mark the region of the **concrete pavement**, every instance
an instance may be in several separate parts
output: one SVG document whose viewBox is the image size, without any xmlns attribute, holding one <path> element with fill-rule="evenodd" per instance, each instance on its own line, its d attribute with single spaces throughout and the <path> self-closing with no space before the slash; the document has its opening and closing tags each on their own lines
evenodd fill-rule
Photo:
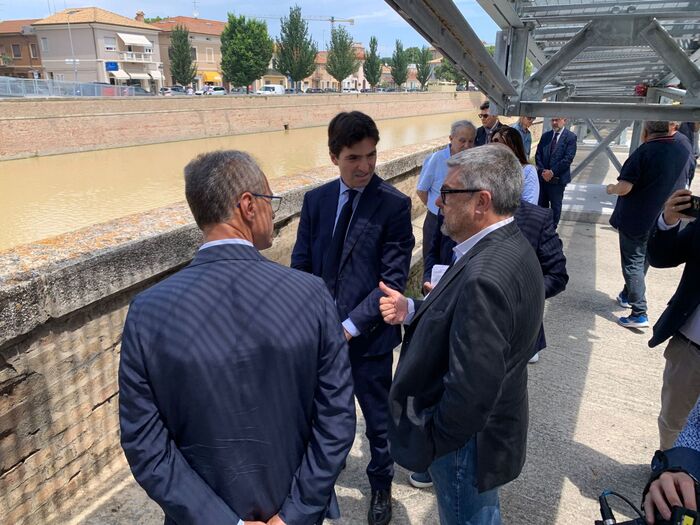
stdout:
<svg viewBox="0 0 700 525">
<path fill-rule="evenodd" d="M 624 313 L 614 300 L 622 285 L 616 233 L 606 222 L 614 203 L 604 192 L 604 184 L 615 180 L 616 173 L 605 156 L 599 156 L 577 179 L 567 192 L 567 203 L 559 229 L 567 257 L 570 280 L 567 290 L 547 303 L 545 317 L 548 346 L 538 364 L 529 366 L 531 421 L 526 465 L 520 477 L 500 491 L 505 524 L 589 524 L 599 517 L 597 496 L 604 488 L 612 488 L 638 503 L 646 480 L 650 460 L 658 444 L 656 421 L 663 365 L 663 347 L 647 348 L 650 330 L 628 330 L 616 325 L 616 317 Z M 162 523 L 162 512 L 133 482 L 125 465 L 119 476 L 107 480 L 99 498 L 86 494 L 86 503 L 61 522 L 97 525 L 148 524 Z M 368 488 L 364 471 L 369 455 L 359 410 L 357 436 L 345 470 L 338 479 L 337 492 L 343 517 L 332 524 L 345 525 L 366 523 Z M 393 488 L 395 524 L 435 524 L 439 522 L 433 490 L 417 490 L 408 485 L 406 471 L 398 467 Z M 651 268 L 647 278 L 649 313 L 652 324 L 659 316 L 679 281 L 681 269 L 659 270 Z M 633 517 L 630 510 L 611 499 L 618 519 Z M 697 182 L 694 188 L 696 195 L 700 190 Z M 621 161 L 627 156 L 619 151 Z"/>
</svg>

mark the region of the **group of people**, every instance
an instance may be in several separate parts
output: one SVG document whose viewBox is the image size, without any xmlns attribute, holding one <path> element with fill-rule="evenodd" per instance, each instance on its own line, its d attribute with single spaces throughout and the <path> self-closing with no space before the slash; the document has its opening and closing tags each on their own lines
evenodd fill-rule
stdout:
<svg viewBox="0 0 700 525">
<path fill-rule="evenodd" d="M 123 332 L 119 375 L 121 442 L 135 479 L 164 511 L 166 524 L 313 525 L 340 515 L 334 487 L 355 438 L 355 398 L 364 416 L 368 445 L 369 525 L 385 525 L 392 520 L 391 491 L 395 462 L 413 471 L 411 483 L 434 486 L 442 525 L 500 524 L 498 488 L 516 478 L 524 465 L 528 422 L 527 365 L 546 344 L 542 322 L 545 299 L 562 291 L 567 283 L 566 262 L 556 228 L 577 140 L 558 118 L 538 144 L 536 169 L 528 163 L 532 118 L 522 117 L 516 129 L 502 124 L 482 106 L 481 128 L 460 120 L 451 127 L 449 145 L 425 160 L 417 196 L 428 206 L 423 243 L 425 266 L 423 298 L 405 296 L 413 247 L 411 199 L 375 174 L 379 133 L 374 120 L 359 111 L 341 112 L 328 123 L 328 150 L 340 177 L 305 193 L 290 268 L 267 260 L 260 252 L 272 245 L 274 219 L 283 199 L 273 194 L 264 173 L 250 156 L 237 150 L 201 154 L 185 167 L 185 197 L 205 240 L 190 265 L 137 295 L 130 307 Z M 393 350 L 400 344 L 402 349 L 393 378 Z"/>
</svg>

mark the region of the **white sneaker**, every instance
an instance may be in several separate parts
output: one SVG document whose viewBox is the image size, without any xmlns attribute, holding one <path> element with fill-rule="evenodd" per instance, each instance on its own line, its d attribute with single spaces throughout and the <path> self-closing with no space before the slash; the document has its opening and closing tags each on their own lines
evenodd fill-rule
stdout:
<svg viewBox="0 0 700 525">
<path fill-rule="evenodd" d="M 533 364 L 538 362 L 539 360 L 539 353 L 536 353 L 528 362 L 529 364 Z"/>
</svg>

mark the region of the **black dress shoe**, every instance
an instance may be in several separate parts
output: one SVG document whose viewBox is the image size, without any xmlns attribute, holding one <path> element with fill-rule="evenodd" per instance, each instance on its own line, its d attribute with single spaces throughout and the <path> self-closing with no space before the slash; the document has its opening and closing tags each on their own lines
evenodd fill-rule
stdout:
<svg viewBox="0 0 700 525">
<path fill-rule="evenodd" d="M 391 490 L 372 490 L 370 506 L 368 514 L 368 521 L 369 525 L 385 525 L 390 522 L 392 515 Z"/>
</svg>

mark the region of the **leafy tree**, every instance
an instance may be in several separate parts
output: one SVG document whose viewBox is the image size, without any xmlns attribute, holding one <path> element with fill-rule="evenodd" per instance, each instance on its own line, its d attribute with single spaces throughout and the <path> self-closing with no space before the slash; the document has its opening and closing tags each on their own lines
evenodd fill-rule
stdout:
<svg viewBox="0 0 700 525">
<path fill-rule="evenodd" d="M 157 17 L 145 18 L 144 17 L 144 22 L 150 24 L 154 24 L 152 23 L 158 22 L 169 19 L 171 17 L 166 16 L 166 17 L 155 16 Z"/>
<path fill-rule="evenodd" d="M 459 85 L 467 83 L 467 78 L 462 74 L 457 72 L 457 70 L 455 66 L 445 58 L 443 58 L 440 65 L 435 69 L 435 74 L 437 78 L 444 81 L 453 82 Z"/>
<path fill-rule="evenodd" d="M 184 26 L 176 25 L 171 33 L 170 40 L 169 56 L 171 63 L 171 74 L 176 84 L 186 86 L 192 84 L 197 72 L 197 67 L 192 58 L 189 37 L 189 32 Z"/>
<path fill-rule="evenodd" d="M 382 63 L 377 53 L 378 43 L 376 37 L 372 36 L 370 39 L 369 47 L 370 49 L 369 53 L 366 57 L 363 67 L 365 77 L 373 89 L 379 84 L 381 76 L 381 71 Z"/>
<path fill-rule="evenodd" d="M 424 46 L 420 51 L 418 59 L 415 63 L 417 68 L 417 78 L 421 85 L 421 89 L 424 90 L 426 89 L 426 85 L 431 75 L 431 67 L 430 62 L 432 58 L 432 54 L 429 48 Z"/>
<path fill-rule="evenodd" d="M 329 74 L 338 81 L 339 85 L 342 89 L 342 81 L 350 75 L 358 70 L 360 63 L 355 54 L 352 44 L 353 44 L 352 37 L 344 27 L 340 26 L 331 30 L 331 41 L 328 52 L 326 69 Z"/>
<path fill-rule="evenodd" d="M 405 52 L 407 56 L 408 62 L 409 63 L 417 64 L 419 60 L 421 49 L 417 47 L 413 46 L 415 47 L 410 47 L 405 49 Z"/>
<path fill-rule="evenodd" d="M 390 57 L 381 57 L 380 59 L 382 64 L 384 64 L 390 66 L 392 65 L 392 58 Z"/>
<path fill-rule="evenodd" d="M 300 6 L 296 5 L 289 10 L 289 16 L 281 19 L 280 39 L 277 40 L 277 53 L 278 57 L 275 63 L 278 70 L 291 78 L 295 84 L 312 74 L 315 68 L 315 60 L 317 52 L 317 47 L 308 34 L 308 23 L 302 19 Z"/>
<path fill-rule="evenodd" d="M 408 58 L 406 53 L 400 40 L 396 39 L 395 49 L 392 58 L 391 75 L 397 87 L 399 87 L 406 82 L 408 73 Z"/>
<path fill-rule="evenodd" d="M 266 23 L 260 20 L 248 19 L 244 16 L 237 16 L 229 12 L 227 23 L 221 35 L 221 52 L 222 56 L 221 67 L 225 80 L 237 86 L 246 86 L 247 91 L 250 83 L 263 76 L 267 70 L 274 50 L 273 40 L 269 37 Z"/>
</svg>

